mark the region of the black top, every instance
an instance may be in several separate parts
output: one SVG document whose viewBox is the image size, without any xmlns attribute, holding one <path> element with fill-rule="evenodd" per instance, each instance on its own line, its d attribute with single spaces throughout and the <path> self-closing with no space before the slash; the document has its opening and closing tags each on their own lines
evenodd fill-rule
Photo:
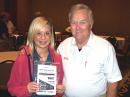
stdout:
<svg viewBox="0 0 130 97">
<path fill-rule="evenodd" d="M 79 49 L 80 52 L 82 49 Z"/>
</svg>

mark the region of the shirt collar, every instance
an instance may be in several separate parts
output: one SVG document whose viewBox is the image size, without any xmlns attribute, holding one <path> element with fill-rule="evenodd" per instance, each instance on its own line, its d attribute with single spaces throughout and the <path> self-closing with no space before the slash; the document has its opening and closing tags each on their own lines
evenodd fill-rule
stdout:
<svg viewBox="0 0 130 97">
<path fill-rule="evenodd" d="M 91 30 L 90 34 L 90 38 L 89 36 L 88 42 L 85 46 L 93 47 L 91 46 L 93 46 L 93 42 L 94 34 Z"/>
<path fill-rule="evenodd" d="M 37 49 L 34 49 L 33 58 L 33 60 L 40 60 L 39 56 L 36 50 Z M 53 61 L 52 58 L 49 48 L 48 51 L 49 52 L 47 58 L 46 62 L 52 62 Z"/>
</svg>

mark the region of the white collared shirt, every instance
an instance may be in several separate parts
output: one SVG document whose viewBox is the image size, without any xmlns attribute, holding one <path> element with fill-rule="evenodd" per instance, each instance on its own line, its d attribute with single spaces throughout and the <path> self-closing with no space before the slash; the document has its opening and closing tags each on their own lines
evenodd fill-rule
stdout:
<svg viewBox="0 0 130 97">
<path fill-rule="evenodd" d="M 107 82 L 115 82 L 121 80 L 122 78 L 118 65 L 115 53 L 115 51 L 112 45 L 107 41 L 95 35 L 91 32 L 90 37 L 87 44 L 83 47 L 81 51 L 79 51 L 77 45 L 76 47 L 75 39 L 72 37 L 68 38 L 61 43 L 58 48 L 57 51 L 58 52 L 61 54 L 63 63 L 64 74 L 64 82 L 66 89 L 65 93 L 66 97 L 98 97 L 106 92 L 106 88 Z"/>
</svg>

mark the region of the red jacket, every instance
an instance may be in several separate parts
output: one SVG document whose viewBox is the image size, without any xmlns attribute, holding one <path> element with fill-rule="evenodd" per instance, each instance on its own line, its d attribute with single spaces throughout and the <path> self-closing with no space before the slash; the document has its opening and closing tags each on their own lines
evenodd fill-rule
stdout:
<svg viewBox="0 0 130 97">
<path fill-rule="evenodd" d="M 25 47 L 25 48 L 27 52 L 27 54 L 25 52 L 26 51 L 22 50 L 21 51 L 14 64 L 11 72 L 10 78 L 7 85 L 8 86 L 8 90 L 12 96 L 23 97 L 30 97 L 30 96 L 27 89 L 27 85 L 30 81 L 30 78 L 28 66 L 28 62 L 27 55 L 28 54 L 31 54 L 29 53 L 30 51 L 28 47 Z M 55 52 L 52 48 L 49 47 L 51 55 L 54 61 L 54 62 L 58 63 L 56 62 L 61 63 L 57 65 L 58 71 L 58 76 L 59 78 L 58 83 L 61 84 L 62 84 L 63 76 L 63 72 L 62 63 L 61 56 Z M 32 69 L 33 64 L 32 66 L 33 61 L 32 63 L 32 58 L 30 58 L 31 66 L 31 71 Z M 53 97 L 56 97 L 58 94 L 55 96 Z"/>
</svg>

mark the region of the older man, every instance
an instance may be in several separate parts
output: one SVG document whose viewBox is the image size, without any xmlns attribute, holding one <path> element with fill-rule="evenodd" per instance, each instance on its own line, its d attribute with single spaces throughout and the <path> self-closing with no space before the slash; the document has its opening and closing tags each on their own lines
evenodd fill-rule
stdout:
<svg viewBox="0 0 130 97">
<path fill-rule="evenodd" d="M 83 4 L 75 4 L 71 9 L 69 13 L 69 20 L 72 32 L 73 37 L 68 38 L 61 43 L 58 48 L 57 51 L 61 54 L 63 62 L 64 72 L 65 74 L 64 79 L 64 83 L 66 88 L 64 97 L 116 97 L 118 81 L 122 79 L 122 78 L 118 65 L 115 53 L 115 51 L 112 45 L 107 41 L 95 35 L 92 31 L 93 23 L 94 23 L 92 11 L 87 5 Z"/>
</svg>

